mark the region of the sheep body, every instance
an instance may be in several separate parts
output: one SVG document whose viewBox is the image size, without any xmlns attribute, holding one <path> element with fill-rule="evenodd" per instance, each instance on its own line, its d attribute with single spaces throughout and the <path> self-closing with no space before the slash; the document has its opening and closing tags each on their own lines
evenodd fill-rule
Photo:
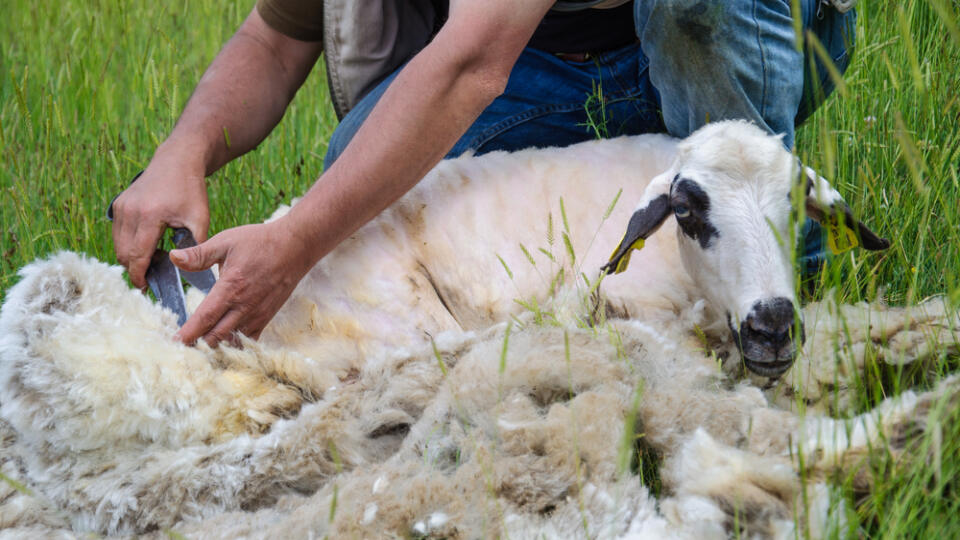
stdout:
<svg viewBox="0 0 960 540">
<path fill-rule="evenodd" d="M 544 302 L 551 289 L 582 286 L 581 272 L 592 281 L 622 233 L 622 225 L 630 217 L 629 201 L 637 200 L 652 179 L 668 167 L 675 155 L 677 140 L 659 134 L 585 143 L 569 147 L 490 153 L 479 159 L 468 157 L 443 162 L 409 193 L 319 262 L 303 281 L 263 335 L 262 340 L 304 350 L 329 347 L 334 341 L 355 346 L 361 357 L 400 347 L 428 344 L 431 336 L 449 330 L 481 330 L 523 310 L 516 300 Z M 691 303 L 687 275 L 675 271 L 680 264 L 667 226 L 666 234 L 653 238 L 634 261 L 651 280 L 639 282 L 619 276 L 609 277 L 610 302 L 620 310 L 676 311 L 677 306 Z M 564 237 L 568 239 L 577 260 L 569 259 Z M 604 218 L 619 192 L 619 204 Z M 561 267 L 564 271 L 558 284 L 554 280 Z"/>
</svg>

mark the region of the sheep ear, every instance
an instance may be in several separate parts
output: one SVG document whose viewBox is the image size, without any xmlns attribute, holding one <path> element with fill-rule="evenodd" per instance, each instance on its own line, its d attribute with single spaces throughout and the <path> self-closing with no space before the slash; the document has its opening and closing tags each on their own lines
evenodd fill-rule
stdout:
<svg viewBox="0 0 960 540">
<path fill-rule="evenodd" d="M 669 191 L 671 180 L 668 175 L 661 175 L 648 186 L 640 203 L 630 219 L 624 236 L 606 264 L 600 270 L 608 274 L 613 273 L 621 273 L 627 268 L 632 250 L 642 248 L 645 240 L 659 228 L 670 212 Z"/>
<path fill-rule="evenodd" d="M 872 251 L 887 249 L 890 245 L 890 241 L 879 236 L 854 217 L 851 209 L 829 182 L 810 168 L 805 166 L 806 190 L 805 206 L 807 215 L 828 229 L 827 244 L 832 253 L 839 254 L 859 246 Z"/>
</svg>

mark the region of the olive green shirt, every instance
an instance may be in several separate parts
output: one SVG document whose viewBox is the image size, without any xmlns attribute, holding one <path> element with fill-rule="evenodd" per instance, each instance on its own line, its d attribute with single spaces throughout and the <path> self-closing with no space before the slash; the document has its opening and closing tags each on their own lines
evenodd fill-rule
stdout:
<svg viewBox="0 0 960 540">
<path fill-rule="evenodd" d="M 257 0 L 256 7 L 259 14 L 270 27 L 287 36 L 302 41 L 321 41 L 323 37 L 323 0 Z"/>
</svg>

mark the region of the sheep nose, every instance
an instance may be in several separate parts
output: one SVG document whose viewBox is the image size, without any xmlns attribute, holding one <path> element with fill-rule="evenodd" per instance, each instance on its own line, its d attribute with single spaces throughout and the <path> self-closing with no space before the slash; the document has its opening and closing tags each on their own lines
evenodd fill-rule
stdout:
<svg viewBox="0 0 960 540">
<path fill-rule="evenodd" d="M 746 326 L 755 334 L 772 344 L 781 344 L 790 339 L 790 331 L 793 326 L 793 304 L 790 300 L 781 297 L 765 302 L 758 302 L 747 317 Z"/>
<path fill-rule="evenodd" d="M 778 376 L 788 369 L 792 363 L 796 351 L 805 338 L 802 321 L 797 325 L 794 315 L 793 301 L 785 297 L 777 297 L 755 303 L 746 319 L 742 321 L 739 331 L 731 327 L 745 363 L 750 370 L 765 376 Z M 799 326 L 800 338 L 795 345 L 793 333 L 795 326 Z"/>
<path fill-rule="evenodd" d="M 788 342 L 791 337 L 791 332 L 794 325 L 794 309 L 792 301 L 784 297 L 779 297 L 755 304 L 745 323 L 751 332 L 777 349 Z"/>
</svg>

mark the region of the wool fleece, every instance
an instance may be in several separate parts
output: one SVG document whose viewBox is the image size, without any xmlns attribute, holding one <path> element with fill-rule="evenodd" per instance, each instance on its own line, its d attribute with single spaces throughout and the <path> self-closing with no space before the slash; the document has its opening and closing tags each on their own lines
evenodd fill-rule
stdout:
<svg viewBox="0 0 960 540">
<path fill-rule="evenodd" d="M 174 317 L 126 286 L 119 268 L 66 252 L 25 267 L 0 316 L 0 414 L 2 418 L 2 472 L 14 482 L 3 485 L 0 521 L 10 535 L 97 533 L 124 536 L 172 529 L 193 538 L 302 536 L 552 537 L 723 538 L 736 531 L 763 538 L 796 535 L 794 516 L 815 537 L 843 528 L 842 514 L 826 512 L 835 497 L 823 479 L 837 471 L 856 472 L 869 452 L 905 452 L 930 417 L 958 404 L 960 380 L 952 376 L 925 393 L 907 392 L 849 420 L 790 412 L 794 404 L 816 405 L 824 396 L 819 380 L 846 381 L 832 362 L 828 378 L 813 359 L 832 354 L 836 325 L 848 326 L 847 340 L 868 340 L 871 333 L 886 336 L 879 357 L 911 362 L 929 356 L 930 338 L 956 349 L 956 321 L 936 299 L 910 310 L 868 305 L 838 306 L 826 301 L 808 306 L 804 315 L 816 325 L 791 378 L 766 390 L 730 374 L 687 335 L 671 335 L 638 321 L 612 320 L 591 328 L 538 323 L 532 312 L 479 332 L 449 332 L 436 336 L 432 346 L 352 362 L 353 350 L 316 360 L 290 348 L 244 340 L 244 348 L 189 348 L 173 341 Z M 644 460 L 659 464 L 660 497 L 655 499 L 640 477 Z M 810 457 L 804 489 L 794 456 Z M 854 345 L 845 362 L 864 362 Z"/>
</svg>

